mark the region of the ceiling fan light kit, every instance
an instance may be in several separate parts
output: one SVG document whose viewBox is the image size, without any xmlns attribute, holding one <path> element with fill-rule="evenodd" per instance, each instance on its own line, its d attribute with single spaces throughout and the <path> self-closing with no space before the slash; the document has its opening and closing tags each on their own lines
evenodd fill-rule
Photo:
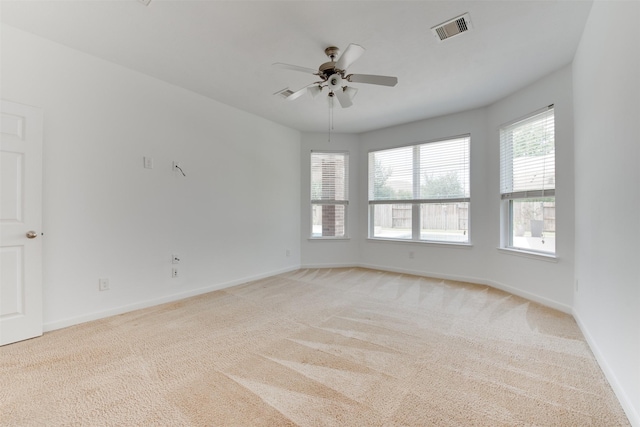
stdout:
<svg viewBox="0 0 640 427">
<path fill-rule="evenodd" d="M 333 97 L 337 98 L 342 108 L 347 108 L 353 105 L 352 101 L 358 90 L 346 84 L 352 82 L 388 86 L 396 86 L 398 77 L 376 75 L 354 74 L 347 74 L 347 69 L 366 51 L 362 46 L 355 44 L 350 44 L 341 55 L 339 48 L 332 46 L 327 47 L 324 51 L 331 61 L 321 64 L 317 71 L 306 67 L 282 63 L 274 63 L 273 66 L 289 70 L 298 71 L 318 76 L 321 80 L 310 84 L 295 92 L 286 88 L 273 94 L 281 96 L 288 100 L 295 100 L 306 92 L 314 98 L 320 94 L 326 86 L 328 90 L 328 96 L 332 102 Z"/>
</svg>

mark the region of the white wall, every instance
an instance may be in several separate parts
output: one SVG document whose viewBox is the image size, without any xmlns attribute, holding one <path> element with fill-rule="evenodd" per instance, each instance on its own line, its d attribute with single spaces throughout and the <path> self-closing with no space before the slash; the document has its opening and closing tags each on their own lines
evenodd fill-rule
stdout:
<svg viewBox="0 0 640 427">
<path fill-rule="evenodd" d="M 301 148 L 301 225 L 301 264 L 306 267 L 339 266 L 353 266 L 359 264 L 359 235 L 360 231 L 358 221 L 360 217 L 358 204 L 359 194 L 359 139 L 358 135 L 342 134 L 332 134 L 330 142 L 328 133 L 303 133 Z M 350 202 L 347 209 L 347 229 L 348 239 L 310 239 L 311 227 L 310 188 L 310 158 L 311 150 L 344 151 L 349 151 L 349 172 L 350 178 L 348 191 Z"/>
<path fill-rule="evenodd" d="M 578 288 L 575 294 L 574 313 L 629 417 L 633 425 L 640 426 L 640 246 L 640 140 L 638 136 L 638 124 L 640 120 L 640 31 L 637 24 L 640 20 L 640 2 L 595 1 L 573 64 L 575 113 L 576 209 L 576 276 Z"/>
<path fill-rule="evenodd" d="M 2 36 L 2 99 L 44 108 L 44 265 L 44 329 L 51 329 L 130 309 L 226 286 L 251 278 L 296 268 L 300 261 L 300 133 L 141 74 L 3 25 Z M 170 278 L 172 252 L 182 255 L 178 279 Z M 97 292 L 100 277 L 110 278 L 110 291 Z M 180 161 L 187 177 L 173 173 L 171 163 Z M 143 169 L 143 156 L 153 156 L 155 169 Z"/>
</svg>

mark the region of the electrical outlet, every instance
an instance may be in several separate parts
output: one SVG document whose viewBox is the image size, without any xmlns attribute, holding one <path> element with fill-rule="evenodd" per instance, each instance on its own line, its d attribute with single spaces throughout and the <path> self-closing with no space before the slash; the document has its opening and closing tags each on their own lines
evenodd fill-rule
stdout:
<svg viewBox="0 0 640 427">
<path fill-rule="evenodd" d="M 153 159 L 154 158 L 145 156 L 144 159 L 144 168 L 149 169 L 153 169 Z"/>
<path fill-rule="evenodd" d="M 108 278 L 100 278 L 99 281 L 99 291 L 106 291 L 110 289 L 109 280 Z"/>
<path fill-rule="evenodd" d="M 174 267 L 173 269 L 172 267 L 172 278 L 177 278 L 178 276 L 179 278 L 178 269 Z"/>
<path fill-rule="evenodd" d="M 179 255 L 174 253 L 173 255 L 172 253 L 172 264 L 179 264 L 181 260 Z"/>
<path fill-rule="evenodd" d="M 286 257 L 290 257 L 291 256 L 291 252 L 290 249 L 286 249 L 285 252 Z"/>
<path fill-rule="evenodd" d="M 412 251 L 410 252 L 409 253 L 409 259 L 414 259 L 415 257 L 415 255 L 413 251 Z"/>
</svg>

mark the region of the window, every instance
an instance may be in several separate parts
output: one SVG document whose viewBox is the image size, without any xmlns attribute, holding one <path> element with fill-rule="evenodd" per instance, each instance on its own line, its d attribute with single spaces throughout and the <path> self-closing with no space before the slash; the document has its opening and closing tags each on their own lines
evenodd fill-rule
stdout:
<svg viewBox="0 0 640 427">
<path fill-rule="evenodd" d="M 369 237 L 373 238 L 412 241 L 465 243 L 469 243 L 470 165 L 469 157 L 470 143 L 470 136 L 465 136 L 415 145 L 369 152 Z"/>
<path fill-rule="evenodd" d="M 501 172 L 500 187 L 503 209 L 503 230 L 502 247 L 551 254 L 555 254 L 555 151 L 554 110 L 552 105 L 528 117 L 500 128 L 500 158 Z"/>
<path fill-rule="evenodd" d="M 348 203 L 348 166 L 349 154 L 345 152 L 311 152 L 311 207 L 312 223 L 311 238 L 347 238 L 346 222 Z"/>
</svg>

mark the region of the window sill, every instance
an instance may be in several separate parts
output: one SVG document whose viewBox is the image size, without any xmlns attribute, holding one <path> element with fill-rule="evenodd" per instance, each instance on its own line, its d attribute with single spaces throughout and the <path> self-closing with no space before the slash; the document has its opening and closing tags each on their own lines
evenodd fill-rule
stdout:
<svg viewBox="0 0 640 427">
<path fill-rule="evenodd" d="M 350 237 L 309 237 L 307 240 L 311 242 L 318 242 L 320 241 L 325 242 L 338 241 L 342 241 L 342 242 L 351 240 Z"/>
<path fill-rule="evenodd" d="M 473 247 L 472 243 L 452 242 L 423 241 L 407 240 L 390 239 L 382 238 L 367 238 L 367 242 L 389 242 L 394 243 L 416 245 L 420 245 L 436 247 L 442 247 L 455 248 L 468 249 Z"/>
<path fill-rule="evenodd" d="M 552 254 L 548 254 L 537 252 L 533 252 L 519 249 L 511 248 L 505 248 L 499 247 L 497 251 L 507 254 L 517 256 L 549 262 L 557 263 L 558 259 L 557 255 Z"/>
</svg>

